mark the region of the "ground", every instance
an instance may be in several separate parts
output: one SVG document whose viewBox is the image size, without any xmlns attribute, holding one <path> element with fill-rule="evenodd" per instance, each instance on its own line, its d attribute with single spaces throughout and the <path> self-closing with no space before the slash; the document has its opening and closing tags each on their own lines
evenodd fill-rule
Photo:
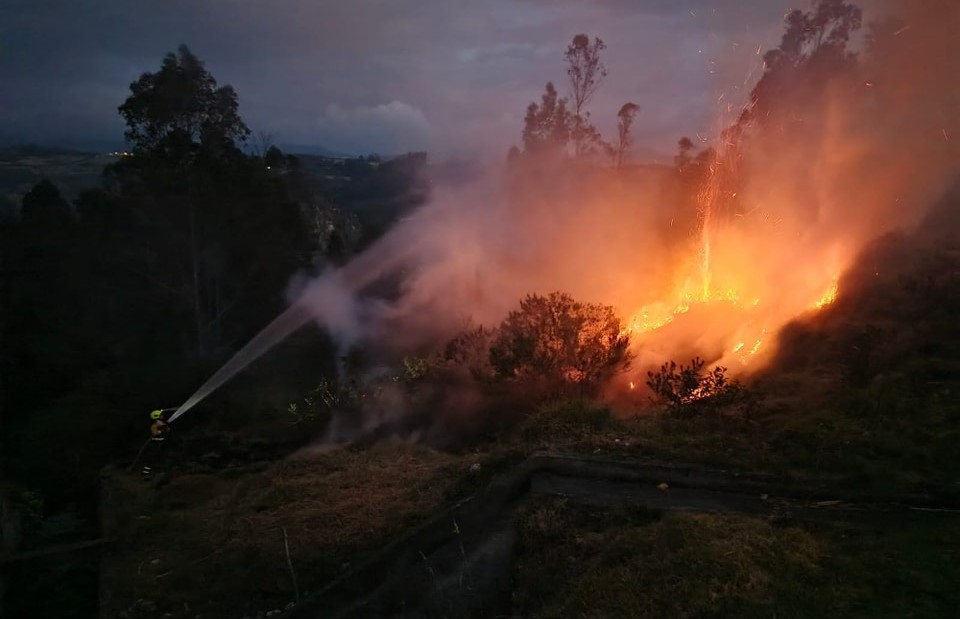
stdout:
<svg viewBox="0 0 960 619">
<path fill-rule="evenodd" d="M 834 306 L 780 334 L 782 355 L 747 384 L 750 400 L 727 406 L 635 411 L 588 401 L 566 401 L 544 406 L 511 430 L 455 454 L 407 444 L 383 444 L 239 464 L 203 466 L 200 452 L 150 485 L 116 467 L 105 477 L 105 517 L 116 540 L 105 553 L 101 577 L 103 617 L 240 617 L 281 608 L 330 581 L 403 531 L 475 490 L 537 450 L 619 455 L 769 474 L 779 479 L 804 480 L 832 488 L 895 494 L 922 494 L 942 506 L 960 507 L 960 409 L 954 395 L 960 391 L 960 287 L 960 254 L 946 246 L 924 246 L 895 237 L 865 253 L 871 276 L 851 271 Z M 515 568 L 514 609 L 521 616 L 792 616 L 939 617 L 955 611 L 960 547 L 960 517 L 948 512 L 902 521 L 867 518 L 852 524 L 779 523 L 750 517 L 587 509 L 548 499 L 525 507 L 520 520 L 520 549 Z"/>
<path fill-rule="evenodd" d="M 516 568 L 515 613 L 525 617 L 848 617 L 938 617 L 952 611 L 960 600 L 955 583 L 960 574 L 960 520 L 955 516 L 891 522 L 883 520 L 831 525 L 778 524 L 742 516 L 647 512 L 642 510 L 599 510 L 569 505 L 554 498 L 531 506 L 522 517 L 522 547 Z"/>
</svg>

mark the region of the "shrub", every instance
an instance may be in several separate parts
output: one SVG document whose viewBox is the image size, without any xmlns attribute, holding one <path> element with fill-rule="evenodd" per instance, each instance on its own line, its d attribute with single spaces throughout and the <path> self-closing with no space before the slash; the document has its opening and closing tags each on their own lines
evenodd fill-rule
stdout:
<svg viewBox="0 0 960 619">
<path fill-rule="evenodd" d="M 563 293 L 555 292 L 547 296 L 529 295 L 520 303 L 520 308 L 510 313 L 497 330 L 489 350 L 489 361 L 495 376 L 501 379 L 529 380 L 543 383 L 550 392 L 562 393 L 574 386 L 581 395 L 592 393 L 615 373 L 626 368 L 630 360 L 628 351 L 629 339 L 612 307 L 603 305 L 580 303 Z"/>
<path fill-rule="evenodd" d="M 678 365 L 673 361 L 663 364 L 658 372 L 648 372 L 647 386 L 652 390 L 656 403 L 670 410 L 700 408 L 708 406 L 729 404 L 745 396 L 747 392 L 738 381 L 728 379 L 726 375 L 727 368 L 718 365 L 709 371 L 705 371 L 705 362 L 696 356 L 688 366 Z"/>
</svg>

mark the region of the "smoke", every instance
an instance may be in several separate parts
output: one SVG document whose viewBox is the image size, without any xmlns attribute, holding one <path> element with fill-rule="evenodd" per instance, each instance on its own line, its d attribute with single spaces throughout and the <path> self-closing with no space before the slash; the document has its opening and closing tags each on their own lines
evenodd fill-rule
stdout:
<svg viewBox="0 0 960 619">
<path fill-rule="evenodd" d="M 776 334 L 784 324 L 829 302 L 842 275 L 868 241 L 888 231 L 916 227 L 930 205 L 955 178 L 960 160 L 960 56 L 953 44 L 960 25 L 960 4 L 947 0 L 895 4 L 901 21 L 881 32 L 855 68 L 824 82 L 815 92 L 790 91 L 759 129 L 731 145 L 720 145 L 719 165 L 736 167 L 738 196 L 724 196 L 721 189 L 701 204 L 701 218 L 711 212 L 709 230 L 685 229 L 665 189 L 668 171 L 650 167 L 623 171 L 528 160 L 504 169 L 492 169 L 468 186 L 437 187 L 429 204 L 394 226 L 385 236 L 343 268 L 299 284 L 297 302 L 334 333 L 343 348 L 357 344 L 388 359 L 432 349 L 470 324 L 496 325 L 526 294 L 564 291 L 580 301 L 612 305 L 631 326 L 636 363 L 628 380 L 643 382 L 646 370 L 664 361 L 698 355 L 743 374 L 758 370 L 776 350 Z M 409 415 L 400 396 L 350 427 L 335 425 L 332 441 L 388 426 Z M 448 393 L 435 398 L 435 409 L 477 410 L 479 403 L 472 393 L 457 401 Z M 864 24 L 882 18 L 882 13 L 864 15 Z"/>
</svg>

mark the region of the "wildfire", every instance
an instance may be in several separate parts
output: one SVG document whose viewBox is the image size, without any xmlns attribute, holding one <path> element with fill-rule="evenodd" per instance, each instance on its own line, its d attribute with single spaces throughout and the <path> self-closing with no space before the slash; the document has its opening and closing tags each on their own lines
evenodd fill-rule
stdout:
<svg viewBox="0 0 960 619">
<path fill-rule="evenodd" d="M 838 291 L 838 278 L 835 276 L 832 281 L 830 287 L 827 291 L 814 305 L 815 308 L 819 310 L 833 303 L 836 299 Z"/>
</svg>

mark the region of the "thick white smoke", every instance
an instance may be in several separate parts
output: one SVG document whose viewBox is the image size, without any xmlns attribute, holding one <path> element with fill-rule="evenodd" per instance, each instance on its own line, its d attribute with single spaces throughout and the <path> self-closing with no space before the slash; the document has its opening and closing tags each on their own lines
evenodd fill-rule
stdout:
<svg viewBox="0 0 960 619">
<path fill-rule="evenodd" d="M 657 330 L 643 323 L 634 335 L 639 371 L 667 359 L 695 353 L 735 366 L 754 358 L 753 369 L 773 350 L 777 331 L 785 322 L 814 309 L 863 246 L 880 233 L 918 223 L 928 206 L 957 175 L 960 140 L 960 57 L 953 45 L 960 21 L 960 3 L 938 0 L 898 6 L 904 25 L 876 43 L 854 76 L 834 81 L 814 100 L 789 112 L 809 120 L 803 141 L 782 141 L 773 132 L 744 142 L 745 212 L 721 217 L 711 234 L 709 274 L 703 272 L 703 249 L 696 230 L 671 232 L 672 209 L 662 193 L 663 170 L 637 168 L 621 172 L 581 166 L 528 163 L 506 170 L 492 170 L 470 186 L 438 187 L 429 204 L 395 226 L 383 238 L 343 268 L 305 284 L 297 303 L 307 308 L 346 345 L 356 343 L 392 354 L 419 352 L 441 343 L 468 324 L 496 325 L 525 294 L 565 291 L 580 301 L 613 305 L 627 321 L 656 323 Z M 400 282 L 399 289 L 379 300 L 368 292 L 392 277 Z M 882 16 L 868 13 L 865 24 Z"/>
</svg>

